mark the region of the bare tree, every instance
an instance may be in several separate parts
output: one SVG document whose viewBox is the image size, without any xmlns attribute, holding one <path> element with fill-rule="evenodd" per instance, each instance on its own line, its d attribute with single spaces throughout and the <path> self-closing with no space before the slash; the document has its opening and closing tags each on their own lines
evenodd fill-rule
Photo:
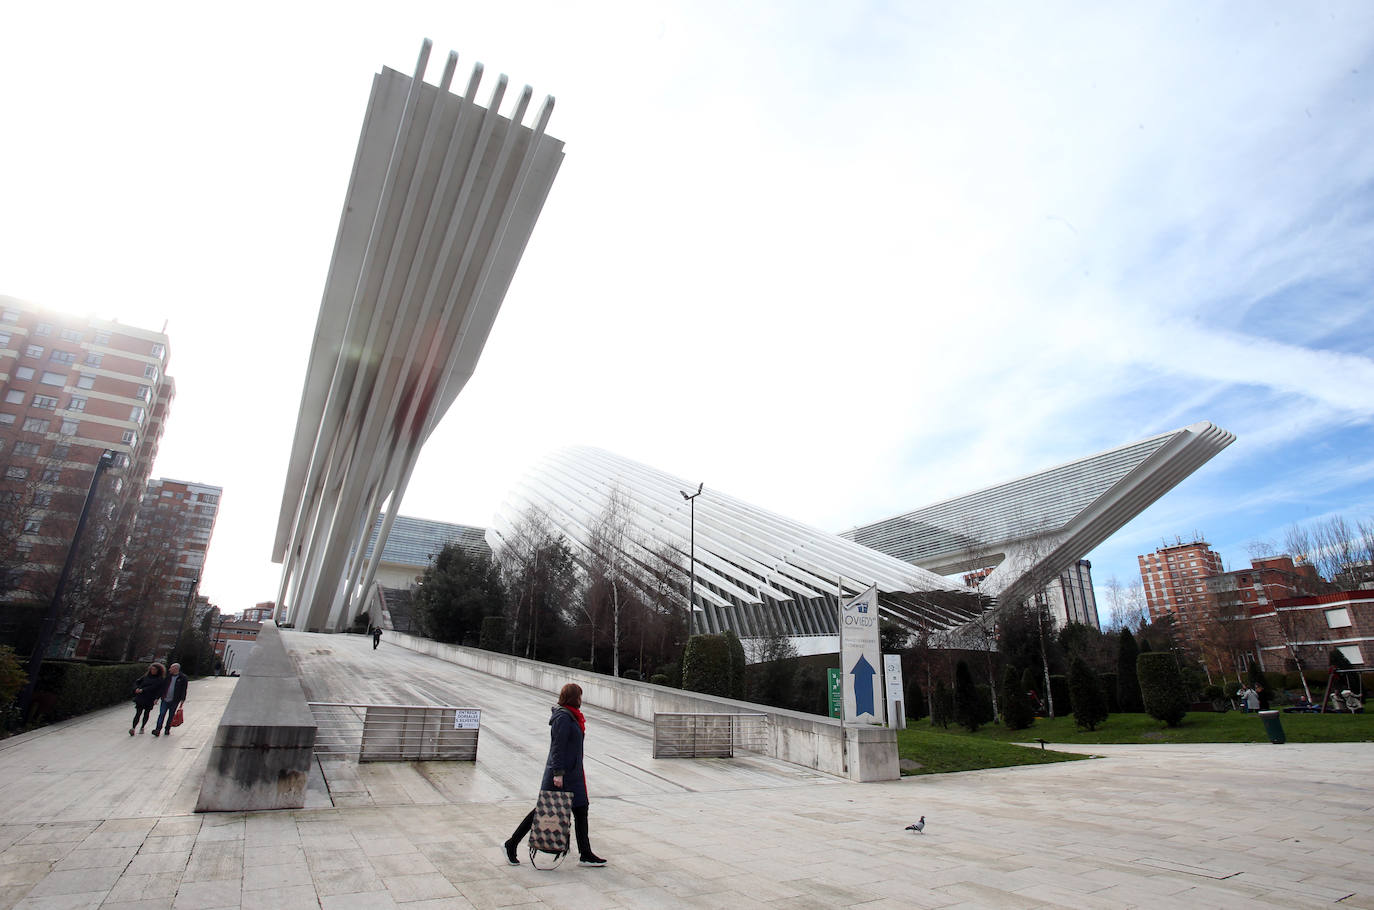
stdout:
<svg viewBox="0 0 1374 910">
<path fill-rule="evenodd" d="M 496 554 L 507 592 L 507 615 L 510 652 L 533 660 L 540 657 L 540 645 L 564 627 L 563 615 L 569 610 L 576 597 L 579 575 L 570 550 L 561 535 L 557 533 L 543 512 L 532 507 L 519 516 L 508 536 L 504 537 Z"/>
<path fill-rule="evenodd" d="M 594 575 L 592 588 L 604 586 L 609 592 L 611 606 L 612 640 L 612 675 L 620 677 L 620 625 L 622 601 L 626 593 L 628 561 L 626 550 L 630 543 L 629 528 L 632 506 L 626 493 L 617 483 L 609 492 L 605 506 L 591 526 L 588 546 L 590 571 Z M 593 622 L 593 659 L 595 648 L 595 626 L 592 618 L 593 610 L 587 610 L 589 622 Z"/>
</svg>

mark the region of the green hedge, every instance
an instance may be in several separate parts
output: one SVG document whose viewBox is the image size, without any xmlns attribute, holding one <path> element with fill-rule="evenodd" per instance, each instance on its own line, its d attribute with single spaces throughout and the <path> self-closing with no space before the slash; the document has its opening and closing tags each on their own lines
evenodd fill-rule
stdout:
<svg viewBox="0 0 1374 910">
<path fill-rule="evenodd" d="M 701 693 L 729 697 L 731 684 L 731 647 L 725 635 L 694 635 L 689 639 L 684 655 L 682 667 L 684 689 Z"/>
<path fill-rule="evenodd" d="M 124 702 L 131 702 L 133 686 L 146 670 L 147 664 L 119 664 L 96 666 L 82 662 L 50 661 L 43 662 L 35 690 L 34 701 L 37 715 L 48 721 L 60 720 Z"/>
<path fill-rule="evenodd" d="M 1146 713 L 1172 727 L 1178 726 L 1186 714 L 1190 701 L 1174 656 L 1166 652 L 1147 652 L 1139 655 L 1137 662 L 1137 673 Z"/>
</svg>

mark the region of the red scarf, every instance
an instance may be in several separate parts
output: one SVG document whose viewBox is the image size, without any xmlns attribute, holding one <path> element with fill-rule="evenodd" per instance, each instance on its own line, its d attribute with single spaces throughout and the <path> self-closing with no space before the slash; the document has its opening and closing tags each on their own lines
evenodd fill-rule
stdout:
<svg viewBox="0 0 1374 910">
<path fill-rule="evenodd" d="M 585 734 L 586 724 L 584 716 L 582 712 L 579 708 L 567 705 L 563 705 L 564 709 L 568 711 L 578 724 L 581 731 Z"/>
</svg>

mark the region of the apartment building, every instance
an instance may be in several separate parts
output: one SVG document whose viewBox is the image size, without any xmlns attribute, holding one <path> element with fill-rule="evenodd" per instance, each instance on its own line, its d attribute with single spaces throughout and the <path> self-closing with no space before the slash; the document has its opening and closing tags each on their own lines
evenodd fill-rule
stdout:
<svg viewBox="0 0 1374 910">
<path fill-rule="evenodd" d="M 90 548 L 112 540 L 117 544 L 127 533 L 152 465 L 176 386 L 166 372 L 169 356 L 166 334 L 91 317 L 77 317 L 40 308 L 11 297 L 0 296 L 0 603 L 47 603 L 66 556 L 98 462 L 106 451 L 112 452 L 112 466 L 102 477 L 98 494 L 92 502 Z M 114 584 L 112 564 L 101 583 Z"/>
<path fill-rule="evenodd" d="M 137 590 L 130 601 L 138 605 L 138 614 L 128 619 L 135 628 L 140 656 L 165 656 L 176 659 L 170 652 L 183 629 L 198 626 L 214 608 L 206 599 L 195 594 L 207 555 L 223 492 L 221 486 L 159 478 L 150 481 L 143 494 L 130 538 L 122 585 Z"/>
<path fill-rule="evenodd" d="M 1190 542 L 1161 547 L 1151 554 L 1137 556 L 1149 614 L 1152 621 L 1171 616 L 1183 626 L 1201 621 L 1207 614 L 1209 603 L 1206 579 L 1225 572 L 1221 557 L 1205 540 L 1199 539 Z"/>
</svg>

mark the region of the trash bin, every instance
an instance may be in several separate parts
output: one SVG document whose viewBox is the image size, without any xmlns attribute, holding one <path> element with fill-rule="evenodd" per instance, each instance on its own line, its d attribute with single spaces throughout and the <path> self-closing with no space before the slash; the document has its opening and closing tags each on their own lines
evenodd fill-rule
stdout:
<svg viewBox="0 0 1374 910">
<path fill-rule="evenodd" d="M 1276 710 L 1262 710 L 1258 713 L 1270 742 L 1274 744 L 1284 744 L 1286 740 L 1281 721 L 1280 711 Z"/>
</svg>

